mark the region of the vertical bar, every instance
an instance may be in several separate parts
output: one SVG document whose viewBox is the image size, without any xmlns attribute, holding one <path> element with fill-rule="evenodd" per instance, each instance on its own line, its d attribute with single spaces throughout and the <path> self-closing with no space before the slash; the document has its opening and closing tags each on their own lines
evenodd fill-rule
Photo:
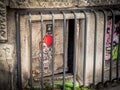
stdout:
<svg viewBox="0 0 120 90">
<path fill-rule="evenodd" d="M 119 38 L 118 49 L 118 53 L 116 65 L 116 79 L 119 80 L 119 65 L 120 53 L 120 35 L 119 33 Z"/>
<path fill-rule="evenodd" d="M 51 11 L 52 15 L 52 34 L 53 38 L 52 49 L 52 90 L 54 90 L 54 29 L 55 25 L 54 27 L 55 22 L 54 17 L 54 13 L 52 12 Z"/>
<path fill-rule="evenodd" d="M 64 39 L 63 46 L 64 58 L 63 63 L 63 67 L 64 65 L 63 70 L 63 90 L 65 90 L 65 74 L 66 62 L 66 17 L 64 12 L 61 13 L 63 13 L 64 21 L 63 34 L 63 41 Z"/>
<path fill-rule="evenodd" d="M 116 76 L 117 78 L 118 81 L 120 77 L 119 76 L 119 67 L 120 55 L 120 32 L 119 35 L 119 40 L 118 47 L 118 51 L 117 64 L 117 72 L 116 70 L 117 74 Z"/>
<path fill-rule="evenodd" d="M 118 53 L 116 65 L 116 77 L 118 81 L 119 79 L 119 65 L 120 53 L 120 32 L 119 34 L 119 38 L 118 49 Z M 120 13 L 120 8 L 118 8 L 118 9 Z"/>
<path fill-rule="evenodd" d="M 85 86 L 86 80 L 86 51 L 87 39 L 87 15 L 85 10 L 82 11 L 85 17 L 85 21 L 84 28 L 85 28 L 84 35 L 84 56 L 83 69 L 83 86 Z"/>
<path fill-rule="evenodd" d="M 33 86 L 32 85 L 32 28 L 31 17 L 31 13 L 29 13 L 29 22 L 30 34 L 30 89 L 32 90 Z"/>
<path fill-rule="evenodd" d="M 113 37 L 114 29 L 115 19 L 115 15 L 113 10 L 111 8 L 110 10 L 112 14 L 112 25 L 111 38 L 111 45 L 110 58 L 110 74 L 109 79 L 111 82 L 112 78 L 112 57 L 113 53 L 112 55 L 113 45 Z"/>
<path fill-rule="evenodd" d="M 22 90 L 22 86 L 21 77 L 21 52 L 20 48 L 21 50 L 20 37 L 20 17 L 18 11 L 16 14 L 16 46 L 17 60 L 17 80 L 18 90 Z"/>
<path fill-rule="evenodd" d="M 74 21 L 74 57 L 73 61 L 74 59 L 73 64 L 73 74 L 74 72 L 73 81 L 73 90 L 76 90 L 75 86 L 76 84 L 76 32 L 77 28 L 76 30 L 77 24 L 77 20 L 76 13 L 77 12 L 73 11 L 74 17 L 75 18 Z"/>
<path fill-rule="evenodd" d="M 76 0 L 76 5 L 80 4 L 79 3 L 79 0 Z"/>
<path fill-rule="evenodd" d="M 43 90 L 44 84 L 43 73 L 44 75 L 43 64 L 43 15 L 41 11 L 40 15 L 41 19 L 41 38 L 42 48 L 41 55 L 42 53 L 41 58 L 41 89 Z"/>
<path fill-rule="evenodd" d="M 93 71 L 93 83 L 95 86 L 95 82 L 96 70 L 96 50 L 97 44 L 96 46 L 97 42 L 97 14 L 95 10 L 93 10 L 93 11 L 95 18 L 95 27 L 94 40 L 94 58 Z"/>
<path fill-rule="evenodd" d="M 104 66 L 106 51 L 105 53 L 106 47 L 106 39 L 105 35 L 106 37 L 107 27 L 107 14 L 105 10 L 103 8 L 102 11 L 104 15 L 104 30 L 103 43 L 103 50 L 102 57 L 103 55 L 102 60 L 102 81 L 101 79 L 102 83 L 104 83 Z"/>
</svg>

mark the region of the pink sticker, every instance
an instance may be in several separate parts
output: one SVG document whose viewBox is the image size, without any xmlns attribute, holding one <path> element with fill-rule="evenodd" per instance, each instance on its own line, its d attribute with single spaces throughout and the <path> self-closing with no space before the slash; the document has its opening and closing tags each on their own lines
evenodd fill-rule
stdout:
<svg viewBox="0 0 120 90">
<path fill-rule="evenodd" d="M 109 37 L 109 34 L 106 34 L 106 39 L 110 38 Z"/>
</svg>

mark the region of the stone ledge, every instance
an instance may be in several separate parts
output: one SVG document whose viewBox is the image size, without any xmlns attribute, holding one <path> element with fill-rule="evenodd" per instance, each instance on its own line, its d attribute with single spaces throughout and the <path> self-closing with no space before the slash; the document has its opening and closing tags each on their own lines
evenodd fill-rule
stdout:
<svg viewBox="0 0 120 90">
<path fill-rule="evenodd" d="M 120 4 L 120 1 L 116 0 L 80 0 L 77 2 L 71 0 L 67 1 L 63 1 L 59 0 L 60 1 L 54 0 L 45 0 L 47 1 L 39 0 L 10 0 L 10 7 L 13 8 L 68 8 L 69 6 L 69 8 L 78 6 L 82 7 L 83 6 L 101 6 L 105 5 L 103 6 L 108 5 L 116 5 Z"/>
</svg>

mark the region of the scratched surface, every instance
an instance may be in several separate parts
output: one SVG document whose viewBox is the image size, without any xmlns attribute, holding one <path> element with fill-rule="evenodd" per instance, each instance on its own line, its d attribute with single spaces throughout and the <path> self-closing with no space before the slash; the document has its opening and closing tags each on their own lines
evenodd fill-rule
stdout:
<svg viewBox="0 0 120 90">
<path fill-rule="evenodd" d="M 14 46 L 9 44 L 0 44 L 0 60 L 7 60 L 5 59 L 9 60 L 13 59 L 13 54 Z"/>
</svg>

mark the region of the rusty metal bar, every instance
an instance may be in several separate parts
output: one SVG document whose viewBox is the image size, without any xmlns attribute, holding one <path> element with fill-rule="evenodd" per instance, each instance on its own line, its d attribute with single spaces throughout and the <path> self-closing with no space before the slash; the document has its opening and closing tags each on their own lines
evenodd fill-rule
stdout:
<svg viewBox="0 0 120 90">
<path fill-rule="evenodd" d="M 20 17 L 18 11 L 16 14 L 16 46 L 17 60 L 17 80 L 18 90 L 22 90 L 22 86 L 21 75 L 21 50 L 20 37 Z"/>
<path fill-rule="evenodd" d="M 31 20 L 32 16 L 30 12 L 29 15 L 29 22 L 30 34 L 30 89 L 32 90 L 33 87 L 32 82 L 33 81 L 32 78 L 33 80 L 32 75 L 32 24 Z"/>
<path fill-rule="evenodd" d="M 55 25 L 54 14 L 55 13 L 51 12 L 52 14 L 52 34 L 53 38 L 52 49 L 52 90 L 54 90 L 54 29 Z"/>
<path fill-rule="evenodd" d="M 76 84 L 76 36 L 77 28 L 76 30 L 77 24 L 76 12 L 74 10 L 73 12 L 75 18 L 74 19 L 74 57 L 73 61 L 74 59 L 73 64 L 73 76 L 74 74 L 73 79 L 73 90 L 76 90 L 75 86 Z"/>
<path fill-rule="evenodd" d="M 41 11 L 40 15 L 41 19 L 41 41 L 42 45 L 41 52 L 41 89 L 44 90 L 43 88 L 44 86 L 44 79 L 43 75 L 44 75 L 43 62 L 44 58 L 43 60 L 43 15 Z"/>
<path fill-rule="evenodd" d="M 64 57 L 63 64 L 63 90 L 65 90 L 65 74 L 66 62 L 66 16 L 64 12 L 62 12 L 63 14 L 64 20 L 63 24 L 64 22 L 63 31 L 63 41 L 64 39 L 63 46 Z"/>
</svg>

